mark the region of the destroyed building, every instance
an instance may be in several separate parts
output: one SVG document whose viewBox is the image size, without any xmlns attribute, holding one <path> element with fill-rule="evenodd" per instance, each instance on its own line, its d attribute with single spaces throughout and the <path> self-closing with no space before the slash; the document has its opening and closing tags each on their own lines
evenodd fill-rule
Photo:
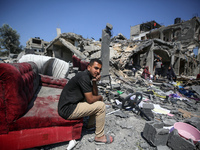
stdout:
<svg viewBox="0 0 200 150">
<path fill-rule="evenodd" d="M 147 34 L 147 37 L 150 39 L 158 38 L 166 42 L 171 42 L 175 45 L 177 46 L 175 51 L 173 53 L 174 56 L 171 57 L 171 63 L 173 64 L 176 74 L 181 75 L 181 74 L 188 75 L 195 75 L 199 73 L 199 69 L 197 68 L 200 68 L 199 64 L 200 56 L 200 28 L 200 22 L 198 17 L 193 17 L 193 18 L 187 21 L 181 21 L 181 19 L 180 18 L 176 18 L 173 25 L 168 26 L 166 27 L 162 27 L 158 28 Z M 193 49 L 194 49 L 197 48 L 198 52 L 197 57 L 194 57 L 194 54 Z"/>
<path fill-rule="evenodd" d="M 130 39 L 135 40 L 143 40 L 147 39 L 147 36 L 146 35 L 151 31 L 154 29 L 160 28 L 161 26 L 161 25 L 154 21 L 150 21 L 150 22 L 139 24 L 140 25 L 131 26 L 130 37 Z"/>
<path fill-rule="evenodd" d="M 42 38 L 41 40 L 40 37 L 36 37 L 34 38 L 30 38 L 26 43 L 26 47 L 25 49 L 26 53 L 32 53 L 44 55 L 45 50 L 46 46 L 50 43 L 46 41 L 45 42 Z"/>
<path fill-rule="evenodd" d="M 138 70 L 145 66 L 149 66 L 149 70 L 151 74 L 154 74 L 153 66 L 154 64 L 155 56 L 158 55 L 162 57 L 163 66 L 163 76 L 164 76 L 169 65 L 173 65 L 174 70 L 177 76 L 178 75 L 195 76 L 200 73 L 200 51 L 200 47 L 199 43 L 200 39 L 200 23 L 198 18 L 195 17 L 187 21 L 181 21 L 179 17 L 175 19 L 175 24 L 168 26 L 162 26 L 156 22 L 152 21 L 131 27 L 131 34 L 130 39 L 127 40 L 121 33 L 111 39 L 110 46 L 110 64 L 114 66 L 117 69 L 124 70 L 129 62 L 133 60 L 135 65 Z M 89 39 L 85 39 L 80 35 L 73 33 L 61 33 L 60 29 L 57 29 L 57 37 L 53 39 L 50 43 L 46 48 L 46 52 L 47 56 L 54 57 L 58 58 L 67 62 L 72 62 L 72 57 L 74 54 L 82 60 L 86 60 L 87 61 L 92 58 L 100 58 L 101 54 L 101 42 Z M 196 57 L 193 52 L 195 48 L 198 49 L 198 54 Z"/>
<path fill-rule="evenodd" d="M 62 33 L 61 35 L 61 30 L 59 29 L 57 29 L 57 37 L 53 39 L 50 43 L 46 48 L 46 50 L 47 56 L 54 57 L 58 58 L 67 62 L 72 62 L 72 58 L 73 54 L 76 54 L 79 58 L 84 59 L 86 59 L 85 54 L 84 56 L 81 52 L 81 48 L 78 48 L 79 43 L 82 41 L 83 37 L 74 33 Z"/>
<path fill-rule="evenodd" d="M 132 56 L 134 58 L 135 63 L 141 66 L 146 65 L 150 67 L 150 72 L 153 73 L 153 67 L 154 54 L 161 56 L 164 59 L 162 60 L 166 70 L 169 65 L 172 64 L 175 72 L 178 75 L 185 75 L 190 76 L 198 74 L 200 72 L 199 68 L 200 68 L 200 39 L 200 23 L 198 17 L 194 17 L 187 21 L 183 21 L 179 18 L 175 18 L 175 24 L 165 27 L 158 24 L 154 21 L 135 26 L 131 27 L 131 39 L 135 41 L 138 40 L 143 40 L 136 43 L 144 43 L 142 44 L 133 44 L 138 47 L 133 51 Z M 195 58 L 193 51 L 195 48 L 198 49 L 198 53 Z M 147 39 L 154 39 L 152 41 Z M 143 60 L 146 58 L 144 62 Z"/>
<path fill-rule="evenodd" d="M 199 89 L 199 80 L 188 80 L 183 85 L 180 80 L 176 83 L 168 83 L 163 80 L 152 82 L 141 78 L 137 78 L 132 75 L 132 71 L 127 68 L 127 65 L 132 59 L 139 73 L 143 66 L 149 66 L 151 74 L 153 74 L 153 63 L 156 55 L 160 55 L 163 59 L 163 61 L 165 71 L 171 63 L 173 64 L 177 75 L 185 74 L 186 75 L 193 75 L 196 77 L 197 71 L 199 74 L 199 58 L 195 58 L 194 55 L 189 55 L 189 49 L 193 50 L 192 43 L 188 41 L 189 48 L 185 49 L 184 47 L 185 42 L 179 41 L 166 41 L 166 38 L 160 39 L 159 37 L 149 38 L 151 33 L 155 32 L 168 27 L 159 27 L 159 28 L 148 31 L 144 37 L 139 40 L 127 39 L 121 34 L 119 34 L 110 39 L 109 50 L 110 48 L 109 61 L 109 70 L 111 74 L 110 82 L 109 83 L 101 81 L 98 86 L 100 95 L 103 95 L 106 105 L 106 133 L 112 133 L 115 137 L 115 144 L 111 144 L 109 149 L 170 149 L 195 149 L 196 146 L 191 139 L 187 140 L 182 138 L 175 129 L 169 133 L 169 129 L 171 130 L 175 122 L 187 122 L 199 129 Z M 70 79 L 69 76 L 73 76 L 78 72 L 77 68 L 73 66 L 71 70 L 69 68 L 69 62 L 72 62 L 74 55 L 84 61 L 94 58 L 101 58 L 101 41 L 96 41 L 89 39 L 85 39 L 80 35 L 73 33 L 62 33 L 58 28 L 57 30 L 58 35 L 50 43 L 45 50 L 45 57 L 35 55 L 34 57 L 38 57 L 39 62 L 37 65 L 41 71 L 40 73 L 44 75 L 49 75 L 58 78 L 64 78 Z M 74 149 L 100 149 L 94 146 L 93 135 L 83 125 L 82 137 Z M 130 98 L 130 94 L 141 92 L 140 101 L 142 100 L 142 106 L 138 106 L 131 110 L 130 108 L 120 108 L 126 103 L 122 103 L 128 98 Z M 195 67 L 189 68 L 183 67 L 181 58 L 188 63 L 193 63 Z M 183 92 L 189 91 L 190 96 L 184 96 Z M 67 68 L 67 70 L 62 74 L 58 76 L 56 75 Z M 199 47 L 198 42 L 193 42 L 195 47 Z M 147 144 L 146 141 L 151 142 L 154 147 Z M 108 148 L 105 144 L 101 148 L 105 149 Z M 48 149 L 52 146 L 47 145 L 47 148 L 42 149 Z M 199 28 L 199 23 L 195 27 Z M 26 61 L 31 61 L 29 57 Z M 33 62 L 37 59 L 33 58 Z M 134 98 L 130 100 L 138 100 Z M 166 130 L 163 125 L 168 128 Z M 191 29 L 195 26 L 190 26 Z M 87 122 L 86 117 L 84 121 Z M 185 53 L 182 51 L 187 50 Z M 179 24 L 181 26 L 183 22 Z"/>
</svg>

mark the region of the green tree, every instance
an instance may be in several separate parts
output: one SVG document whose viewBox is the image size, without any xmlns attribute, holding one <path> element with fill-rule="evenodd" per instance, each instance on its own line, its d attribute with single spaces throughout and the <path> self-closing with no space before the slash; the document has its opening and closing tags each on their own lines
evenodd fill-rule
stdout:
<svg viewBox="0 0 200 150">
<path fill-rule="evenodd" d="M 17 31 L 13 29 L 7 24 L 3 24 L 3 25 L 0 29 L 0 47 L 7 49 L 9 51 L 11 52 L 9 53 L 17 53 L 21 52 L 22 49 L 20 48 L 23 46 L 20 46 L 20 41 L 19 43 L 20 36 L 17 32 Z"/>
</svg>

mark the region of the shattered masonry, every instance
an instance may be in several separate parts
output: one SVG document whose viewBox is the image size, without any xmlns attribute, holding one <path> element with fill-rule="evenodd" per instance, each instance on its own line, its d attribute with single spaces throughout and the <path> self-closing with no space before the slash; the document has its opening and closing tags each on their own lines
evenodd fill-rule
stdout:
<svg viewBox="0 0 200 150">
<path fill-rule="evenodd" d="M 187 21 L 181 21 L 180 17 L 175 19 L 175 24 L 165 27 L 160 26 L 159 24 L 154 21 L 135 26 L 131 27 L 131 39 L 137 40 L 136 39 L 137 36 L 141 35 L 140 40 L 154 39 L 154 40 L 154 42 L 150 44 L 146 44 L 144 48 L 140 48 L 140 51 L 146 49 L 146 55 L 148 59 L 145 64 L 145 62 L 141 62 L 139 65 L 144 64 L 150 66 L 150 71 L 152 74 L 152 52 L 164 58 L 163 63 L 168 67 L 170 63 L 173 65 L 176 74 L 179 75 L 183 74 L 185 75 L 189 75 L 189 76 L 198 74 L 200 70 L 199 71 L 200 66 L 199 62 L 200 56 L 200 48 L 199 44 L 200 38 L 200 25 L 199 18 L 195 17 L 193 17 L 193 18 Z M 198 49 L 198 53 L 197 60 L 194 56 L 193 49 L 197 47 Z M 141 54 L 145 55 L 145 52 L 141 52 Z M 138 53 L 139 49 L 134 53 Z M 142 58 L 140 55 L 140 60 L 145 58 Z M 158 40 L 155 41 L 155 39 L 160 39 Z M 149 46 L 150 48 L 147 47 Z"/>
<path fill-rule="evenodd" d="M 176 19 L 175 24 L 165 27 L 160 25 L 154 21 L 131 27 L 131 40 L 124 37 L 121 33 L 108 40 L 109 44 L 109 66 L 109 73 L 113 73 L 117 76 L 112 76 L 112 82 L 109 87 L 107 82 L 102 82 L 99 88 L 99 92 L 104 96 L 108 109 L 106 128 L 108 131 L 116 136 L 116 142 L 121 144 L 112 145 L 114 149 L 127 149 L 140 147 L 145 148 L 150 148 L 145 141 L 144 143 L 140 132 L 144 126 L 143 135 L 146 140 L 151 142 L 155 146 L 163 148 L 168 146 L 177 150 L 182 145 L 186 148 L 195 149 L 195 144 L 188 140 L 187 141 L 180 137 L 176 130 L 175 130 L 169 134 L 168 129 L 163 129 L 163 124 L 168 127 L 173 125 L 177 121 L 184 121 L 193 124 L 199 128 L 199 113 L 198 109 L 199 103 L 195 102 L 195 100 L 190 103 L 183 99 L 171 96 L 168 100 L 166 95 L 173 95 L 175 88 L 173 85 L 165 83 L 153 83 L 156 85 L 160 85 L 160 89 L 153 85 L 149 82 L 140 78 L 134 78 L 131 71 L 127 67 L 130 61 L 133 60 L 135 66 L 138 70 L 139 73 L 143 66 L 149 66 L 150 73 L 153 74 L 153 63 L 156 55 L 160 55 L 163 59 L 162 59 L 165 71 L 171 63 L 172 64 L 177 75 L 195 76 L 200 72 L 199 67 L 200 69 L 200 50 L 199 46 L 200 36 L 200 24 L 198 18 L 195 17 L 190 20 L 184 22 L 179 19 Z M 90 39 L 85 39 L 80 35 L 73 33 L 61 33 L 61 29 L 57 29 L 57 37 L 50 42 L 43 54 L 62 61 L 53 60 L 48 58 L 50 61 L 44 65 L 45 69 L 41 69 L 45 73 L 49 74 L 50 70 L 48 69 L 50 65 L 58 70 L 51 69 L 57 73 L 66 62 L 72 62 L 73 57 L 78 57 L 82 61 L 87 62 L 93 58 L 101 58 L 103 45 L 103 33 L 101 41 L 97 41 Z M 113 107 L 115 103 L 114 99 L 125 99 L 129 94 L 136 92 L 142 92 L 145 100 L 147 100 L 146 105 L 144 102 L 142 110 L 151 118 L 156 120 L 154 121 L 147 122 L 129 111 L 122 111 Z M 166 110 L 170 110 L 170 113 L 164 115 L 153 112 L 154 107 L 160 105 Z M 191 87 L 187 87 L 187 90 L 191 88 L 199 94 L 199 86 L 195 86 L 197 81 L 188 80 L 185 85 L 194 85 Z M 75 70 L 66 70 L 61 75 L 65 74 L 68 78 L 78 72 L 78 68 L 72 68 Z M 89 143 L 83 137 L 81 144 L 77 146 L 81 149 L 84 147 L 88 148 Z M 193 50 L 196 46 L 198 49 L 198 56 L 194 57 Z M 111 30 L 111 26 L 108 23 L 107 25 Z M 85 137 L 88 137 L 89 135 L 85 133 Z M 126 124 L 123 122 L 128 122 L 131 124 Z M 136 34 L 132 34 L 136 30 Z M 122 78 L 126 76 L 126 80 Z M 157 120 L 162 122 L 164 123 L 157 122 Z M 51 71 L 52 75 L 55 73 Z M 130 79 L 128 77 L 130 73 Z M 87 132 L 85 129 L 83 132 Z"/>
<path fill-rule="evenodd" d="M 111 39 L 110 46 L 110 64 L 114 66 L 117 69 L 124 70 L 132 58 L 136 67 L 140 68 L 144 66 L 149 66 L 149 70 L 152 75 L 153 73 L 153 64 L 155 57 L 154 55 L 158 55 L 162 57 L 162 61 L 164 66 L 164 74 L 170 64 L 172 64 L 175 72 L 178 75 L 195 76 L 200 73 L 200 31 L 200 23 L 198 18 L 195 17 L 187 21 L 182 21 L 175 19 L 175 24 L 165 27 L 160 25 L 154 21 L 131 27 L 131 39 L 126 39 L 121 33 Z M 101 58 L 101 47 L 102 49 L 101 41 L 95 41 L 91 39 L 85 39 L 80 35 L 73 33 L 62 33 L 58 29 L 58 34 L 56 38 L 52 40 L 46 48 L 45 54 L 48 56 L 55 57 L 63 60 L 67 62 L 72 62 L 72 55 L 74 54 L 82 60 L 88 61 L 92 58 Z M 193 51 L 194 47 L 198 49 L 198 54 L 195 58 Z M 138 40 L 134 37 L 141 37 Z"/>
</svg>

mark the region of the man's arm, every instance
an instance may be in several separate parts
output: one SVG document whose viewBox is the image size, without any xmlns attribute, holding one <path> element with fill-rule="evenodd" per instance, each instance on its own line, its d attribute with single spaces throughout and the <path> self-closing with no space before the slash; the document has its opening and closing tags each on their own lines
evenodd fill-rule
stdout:
<svg viewBox="0 0 200 150">
<path fill-rule="evenodd" d="M 97 101 L 103 101 L 103 97 L 100 95 L 96 95 L 98 96 L 93 95 L 93 93 L 91 92 L 87 92 L 89 93 L 84 93 L 86 99 L 89 104 L 91 104 Z"/>
<path fill-rule="evenodd" d="M 90 103 L 90 104 L 95 102 L 98 101 L 103 101 L 103 97 L 100 95 L 98 95 L 98 90 L 96 82 L 97 81 L 101 80 L 100 79 L 100 74 L 96 79 L 92 80 L 93 87 L 92 92 L 86 93 L 84 94 L 88 103 Z"/>
<path fill-rule="evenodd" d="M 93 94 L 95 96 L 99 95 L 98 94 L 98 90 L 97 86 L 96 81 L 92 81 L 93 87 L 92 95 Z"/>
</svg>

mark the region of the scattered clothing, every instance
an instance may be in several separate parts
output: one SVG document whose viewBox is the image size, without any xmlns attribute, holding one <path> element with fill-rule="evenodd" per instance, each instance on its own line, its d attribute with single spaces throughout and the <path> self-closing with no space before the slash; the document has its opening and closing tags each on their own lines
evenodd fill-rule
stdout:
<svg viewBox="0 0 200 150">
<path fill-rule="evenodd" d="M 151 75 L 149 71 L 149 67 L 147 66 L 146 66 L 143 71 L 142 76 L 144 79 L 145 79 L 149 78 L 150 80 L 150 75 Z"/>
</svg>

